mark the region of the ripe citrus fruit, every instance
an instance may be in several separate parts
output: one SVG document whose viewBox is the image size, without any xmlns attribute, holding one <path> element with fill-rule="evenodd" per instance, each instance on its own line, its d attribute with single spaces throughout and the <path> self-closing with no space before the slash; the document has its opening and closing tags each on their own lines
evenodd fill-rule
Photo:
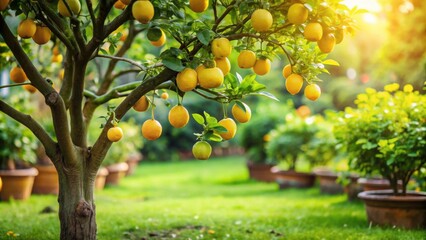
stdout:
<svg viewBox="0 0 426 240">
<path fill-rule="evenodd" d="M 58 45 L 56 45 L 54 46 L 52 51 L 53 55 L 59 55 L 60 54 L 60 50 Z"/>
<path fill-rule="evenodd" d="M 146 139 L 150 140 L 154 140 L 158 139 L 161 135 L 162 131 L 162 127 L 160 123 L 157 120 L 153 119 L 149 119 L 145 121 L 142 126 L 142 134 Z"/>
<path fill-rule="evenodd" d="M 139 0 L 135 2 L 132 7 L 132 14 L 135 19 L 141 23 L 144 24 L 148 23 L 154 16 L 154 7 L 150 1 Z"/>
<path fill-rule="evenodd" d="M 34 93 L 38 90 L 32 85 L 29 84 L 21 86 L 27 91 L 31 93 Z"/>
<path fill-rule="evenodd" d="M 64 75 L 65 71 L 64 69 L 60 69 L 58 75 L 59 79 L 62 80 L 64 79 Z"/>
<path fill-rule="evenodd" d="M 38 44 L 41 45 L 45 44 L 50 40 L 51 36 L 51 32 L 49 28 L 45 26 L 38 26 L 37 25 L 36 30 L 35 34 L 32 37 L 33 41 Z"/>
<path fill-rule="evenodd" d="M 79 0 L 67 0 L 67 2 L 71 10 L 74 15 L 78 15 L 81 9 L 81 5 Z M 58 3 L 58 10 L 61 15 L 65 17 L 71 17 L 71 13 L 70 12 L 63 1 L 64 0 L 59 0 Z"/>
<path fill-rule="evenodd" d="M 253 51 L 249 50 L 245 50 L 241 51 L 238 57 L 237 61 L 240 68 L 247 69 L 251 68 L 255 65 L 256 61 L 256 55 Z"/>
<path fill-rule="evenodd" d="M 196 86 L 198 81 L 197 77 L 198 78 L 196 70 L 189 68 L 185 68 L 182 72 L 178 73 L 177 77 L 176 78 L 176 82 L 179 89 L 180 90 L 184 92 L 192 91 Z"/>
<path fill-rule="evenodd" d="M 216 64 L 217 67 L 222 70 L 222 72 L 224 76 L 228 74 L 230 72 L 231 66 L 229 59 L 226 57 L 222 58 L 215 58 L 214 60 Z"/>
<path fill-rule="evenodd" d="M 168 115 L 168 119 L 171 125 L 176 128 L 182 128 L 187 125 L 187 124 L 189 121 L 189 114 L 186 108 L 181 105 L 175 105 L 170 111 Z"/>
<path fill-rule="evenodd" d="M 248 105 L 244 104 L 246 103 L 241 103 L 244 105 L 245 108 L 245 112 L 238 104 L 234 104 L 232 108 L 232 114 L 235 119 L 236 120 L 241 123 L 245 123 L 249 121 L 251 118 L 251 110 Z"/>
<path fill-rule="evenodd" d="M 303 77 L 298 74 L 292 73 L 286 80 L 285 85 L 288 92 L 293 95 L 297 94 L 301 89 L 303 85 Z"/>
<path fill-rule="evenodd" d="M 207 0 L 191 0 L 189 1 L 190 7 L 190 9 L 195 12 L 200 13 L 205 11 L 208 7 L 209 1 Z"/>
<path fill-rule="evenodd" d="M 258 9 L 254 11 L 251 16 L 251 23 L 253 28 L 258 32 L 264 32 L 268 31 L 271 27 L 273 23 L 273 18 L 270 12 L 264 9 Z"/>
<path fill-rule="evenodd" d="M 305 22 L 307 20 L 308 16 L 308 10 L 303 4 L 299 3 L 296 3 L 291 5 L 288 11 L 287 17 L 289 22 L 293 24 L 301 24 Z"/>
<path fill-rule="evenodd" d="M 199 74 L 201 70 L 205 69 L 207 67 L 203 64 L 201 64 L 198 66 L 197 67 L 195 70 L 198 76 L 198 74 Z"/>
<path fill-rule="evenodd" d="M 169 98 L 169 94 L 167 92 L 163 92 L 161 95 L 161 98 L 165 100 L 167 100 Z"/>
<path fill-rule="evenodd" d="M 146 96 L 145 95 L 143 96 L 134 104 L 133 109 L 139 112 L 143 112 L 147 110 L 149 106 L 149 102 Z"/>
<path fill-rule="evenodd" d="M 153 46 L 160 47 L 164 45 L 166 41 L 166 37 L 165 33 L 161 30 L 162 35 L 161 36 L 158 40 L 155 41 L 151 41 L 151 43 Z"/>
<path fill-rule="evenodd" d="M 269 59 L 265 58 L 261 58 L 257 59 L 254 66 L 253 67 L 254 72 L 258 75 L 263 75 L 268 74 L 271 68 L 271 62 Z"/>
<path fill-rule="evenodd" d="M 211 44 L 211 49 L 213 54 L 216 58 L 220 58 L 227 57 L 229 56 L 232 50 L 232 46 L 227 38 L 217 38 L 213 40 Z"/>
<path fill-rule="evenodd" d="M 334 35 L 335 34 L 329 33 L 324 35 L 323 36 L 318 42 L 317 41 L 318 46 L 323 53 L 328 53 L 332 52 L 336 43 L 336 39 Z"/>
<path fill-rule="evenodd" d="M 57 54 L 59 55 L 53 55 L 51 61 L 51 62 L 56 63 L 61 63 L 63 60 L 63 55 L 61 54 Z"/>
<path fill-rule="evenodd" d="M 18 26 L 17 32 L 20 37 L 25 39 L 30 38 L 35 34 L 37 28 L 35 22 L 31 19 L 27 19 L 22 21 L 21 21 Z"/>
<path fill-rule="evenodd" d="M 213 67 L 215 68 L 208 68 L 202 69 L 199 71 L 198 78 L 200 86 L 204 88 L 216 88 L 222 85 L 224 78 L 223 72 L 217 67 Z"/>
<path fill-rule="evenodd" d="M 286 78 L 292 74 L 292 71 L 291 66 L 292 65 L 288 64 L 283 68 L 282 73 L 283 77 Z"/>
<path fill-rule="evenodd" d="M 308 117 L 311 113 L 311 111 L 309 107 L 305 105 L 304 105 L 300 106 L 300 107 L 296 109 L 296 113 L 299 117 L 304 118 Z"/>
<path fill-rule="evenodd" d="M 336 40 L 336 44 L 340 44 L 343 40 L 345 35 L 345 33 L 344 29 L 340 29 L 338 30 L 334 33 Z"/>
<path fill-rule="evenodd" d="M 127 5 L 123 3 L 123 2 L 119 0 L 114 3 L 114 7 L 117 9 L 124 10 L 126 6 Z"/>
<path fill-rule="evenodd" d="M 305 87 L 304 93 L 305 97 L 312 101 L 316 101 L 320 96 L 321 95 L 321 91 L 320 87 L 316 84 L 309 84 L 309 85 Z"/>
<path fill-rule="evenodd" d="M 321 24 L 316 22 L 313 22 L 306 25 L 304 32 L 304 36 L 307 40 L 317 42 L 315 41 L 319 41 L 322 38 L 323 34 L 323 30 Z"/>
<path fill-rule="evenodd" d="M 2 11 L 6 9 L 8 5 L 10 0 L 0 0 L 0 11 Z M 0 182 L 0 190 L 1 188 L 1 180 Z"/>
<path fill-rule="evenodd" d="M 219 124 L 228 130 L 226 131 L 228 132 L 221 132 L 219 133 L 221 137 L 225 140 L 227 140 L 232 139 L 235 135 L 237 130 L 237 126 L 234 120 L 230 118 L 226 118 L 221 120 L 220 119 Z"/>
<path fill-rule="evenodd" d="M 195 158 L 199 160 L 207 160 L 210 156 L 212 151 L 212 147 L 211 146 L 208 142 L 204 141 L 198 141 L 193 145 L 192 152 Z"/>
<path fill-rule="evenodd" d="M 120 140 L 123 136 L 123 132 L 121 128 L 116 126 L 115 127 L 111 127 L 107 132 L 107 136 L 108 140 L 112 142 L 116 142 Z"/>
<path fill-rule="evenodd" d="M 26 81 L 27 79 L 27 77 L 24 71 L 21 67 L 17 66 L 13 68 L 12 69 L 10 72 L 10 78 L 13 82 L 18 83 L 22 83 Z"/>
</svg>

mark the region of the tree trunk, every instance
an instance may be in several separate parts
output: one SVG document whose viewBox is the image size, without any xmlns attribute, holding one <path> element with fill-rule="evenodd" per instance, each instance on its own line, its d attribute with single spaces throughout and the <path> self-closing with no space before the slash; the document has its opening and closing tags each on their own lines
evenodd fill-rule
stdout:
<svg viewBox="0 0 426 240">
<path fill-rule="evenodd" d="M 97 226 L 96 223 L 96 214 L 93 194 L 95 174 L 90 174 L 89 168 L 85 167 L 62 169 L 64 171 L 58 171 L 59 175 L 59 182 L 60 186 L 58 199 L 59 205 L 59 217 L 61 229 L 60 234 L 60 240 L 78 240 L 82 239 L 89 240 L 96 239 Z"/>
</svg>

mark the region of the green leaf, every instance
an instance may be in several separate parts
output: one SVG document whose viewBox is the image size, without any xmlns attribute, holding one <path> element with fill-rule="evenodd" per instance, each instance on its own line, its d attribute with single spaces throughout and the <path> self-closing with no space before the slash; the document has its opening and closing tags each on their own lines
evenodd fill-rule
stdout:
<svg viewBox="0 0 426 240">
<path fill-rule="evenodd" d="M 217 124 L 218 120 L 214 117 L 213 116 L 210 116 L 206 117 L 206 119 L 207 125 L 211 126 L 212 125 Z"/>
<path fill-rule="evenodd" d="M 205 121 L 202 115 L 195 113 L 193 114 L 192 115 L 192 116 L 196 122 L 200 124 L 201 125 L 202 125 L 206 122 Z"/>
<path fill-rule="evenodd" d="M 177 58 L 171 57 L 167 57 L 163 59 L 162 62 L 166 67 L 177 72 L 178 72 L 182 71 L 185 67 L 183 65 L 181 60 Z"/>
<path fill-rule="evenodd" d="M 197 36 L 198 40 L 204 45 L 207 46 L 209 44 L 211 36 L 210 34 L 210 30 L 207 29 L 197 32 Z"/>
<path fill-rule="evenodd" d="M 207 141 L 208 140 L 216 142 L 221 142 L 223 140 L 221 136 L 220 135 L 216 133 L 213 133 L 207 137 Z"/>
<path fill-rule="evenodd" d="M 340 64 L 336 61 L 332 59 L 326 59 L 328 60 L 324 60 L 322 63 L 322 64 L 327 65 L 336 66 L 340 66 Z"/>
<path fill-rule="evenodd" d="M 221 132 L 224 133 L 229 131 L 224 127 L 223 126 L 218 124 L 217 126 L 212 127 L 213 130 L 217 132 Z"/>
<path fill-rule="evenodd" d="M 236 103 L 240 109 L 241 108 L 245 113 L 246 111 L 246 109 L 244 104 L 240 101 L 235 101 L 235 105 Z"/>
<path fill-rule="evenodd" d="M 278 101 L 280 100 L 273 95 L 273 94 L 266 91 L 260 91 L 256 93 L 252 93 L 255 95 L 258 95 L 267 97 L 276 101 Z"/>
<path fill-rule="evenodd" d="M 162 35 L 162 33 L 161 29 L 154 27 L 156 28 L 150 28 L 147 33 L 147 36 L 148 40 L 152 41 L 156 41 L 160 39 Z"/>
<path fill-rule="evenodd" d="M 235 75 L 231 74 L 227 74 L 225 77 L 225 82 L 229 83 L 232 89 L 236 89 L 239 86 L 240 82 Z"/>
</svg>

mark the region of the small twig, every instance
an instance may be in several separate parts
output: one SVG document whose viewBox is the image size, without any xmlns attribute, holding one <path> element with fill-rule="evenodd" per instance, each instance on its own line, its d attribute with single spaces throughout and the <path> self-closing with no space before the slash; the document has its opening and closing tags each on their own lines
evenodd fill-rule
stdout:
<svg viewBox="0 0 426 240">
<path fill-rule="evenodd" d="M 140 64 L 135 61 L 123 57 L 119 57 L 108 55 L 102 55 L 98 54 L 94 56 L 97 57 L 112 59 L 116 59 L 115 60 L 127 62 L 137 67 L 142 71 L 146 71 L 147 69 L 146 67 Z"/>
</svg>

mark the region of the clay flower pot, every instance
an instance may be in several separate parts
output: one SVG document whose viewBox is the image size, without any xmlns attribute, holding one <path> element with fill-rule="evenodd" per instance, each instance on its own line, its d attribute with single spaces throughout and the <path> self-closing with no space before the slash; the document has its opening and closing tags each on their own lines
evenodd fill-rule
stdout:
<svg viewBox="0 0 426 240">
<path fill-rule="evenodd" d="M 7 201 L 12 197 L 18 200 L 24 200 L 28 199 L 31 194 L 32 189 L 34 181 L 34 177 L 38 175 L 38 170 L 35 168 L 31 168 L 27 169 L 5 170 L 0 170 L 0 176 L 2 180 L 3 184 L 3 188 L 0 192 L 0 199 L 3 201 Z"/>
<path fill-rule="evenodd" d="M 385 179 L 377 178 L 359 178 L 358 181 L 358 183 L 362 186 L 364 191 L 368 191 L 383 190 L 391 189 L 391 184 L 390 186 L 389 180 Z M 398 187 L 400 190 L 402 186 L 400 182 L 398 182 Z"/>
<path fill-rule="evenodd" d="M 345 191 L 344 190 L 342 185 L 336 182 L 338 178 L 338 174 L 332 172 L 326 171 L 316 171 L 315 174 L 318 177 L 319 181 L 320 188 L 320 192 L 324 194 L 341 194 Z"/>
<path fill-rule="evenodd" d="M 100 190 L 104 189 L 107 175 L 108 175 L 108 170 L 105 168 L 103 167 L 99 169 L 95 180 L 95 188 L 96 190 Z"/>
<path fill-rule="evenodd" d="M 312 173 L 307 173 L 292 171 L 286 171 L 278 170 L 273 168 L 272 171 L 275 175 L 275 181 L 279 184 L 279 188 L 281 189 L 292 188 L 309 188 L 313 186 L 315 182 L 315 175 Z"/>
<path fill-rule="evenodd" d="M 119 163 L 111 165 L 106 167 L 108 171 L 108 174 L 106 178 L 106 182 L 104 182 L 108 185 L 118 185 L 121 179 L 125 176 L 128 169 L 128 164 L 125 162 L 121 162 L 123 163 Z"/>
<path fill-rule="evenodd" d="M 271 164 L 259 163 L 255 163 L 251 161 L 247 161 L 247 166 L 249 174 L 250 179 L 254 179 L 260 181 L 269 182 L 273 182 L 275 181 L 275 177 L 274 173 L 271 172 L 271 168 L 275 166 Z"/>
<path fill-rule="evenodd" d="M 408 191 L 406 196 L 394 196 L 392 190 L 378 190 L 376 191 L 368 191 L 362 192 L 357 196 L 364 201 L 367 215 L 369 223 L 374 225 L 413 229 L 417 228 L 424 229 L 426 228 L 426 192 L 418 192 Z"/>
<path fill-rule="evenodd" d="M 142 159 L 142 154 L 138 153 L 134 154 L 131 154 L 126 161 L 126 162 L 128 165 L 128 170 L 126 172 L 126 176 L 132 175 L 137 167 L 139 163 Z"/>
<path fill-rule="evenodd" d="M 59 192 L 59 183 L 58 174 L 54 165 L 38 165 L 36 167 L 39 173 L 35 178 L 32 193 L 37 194 L 53 194 L 57 195 Z"/>
</svg>

